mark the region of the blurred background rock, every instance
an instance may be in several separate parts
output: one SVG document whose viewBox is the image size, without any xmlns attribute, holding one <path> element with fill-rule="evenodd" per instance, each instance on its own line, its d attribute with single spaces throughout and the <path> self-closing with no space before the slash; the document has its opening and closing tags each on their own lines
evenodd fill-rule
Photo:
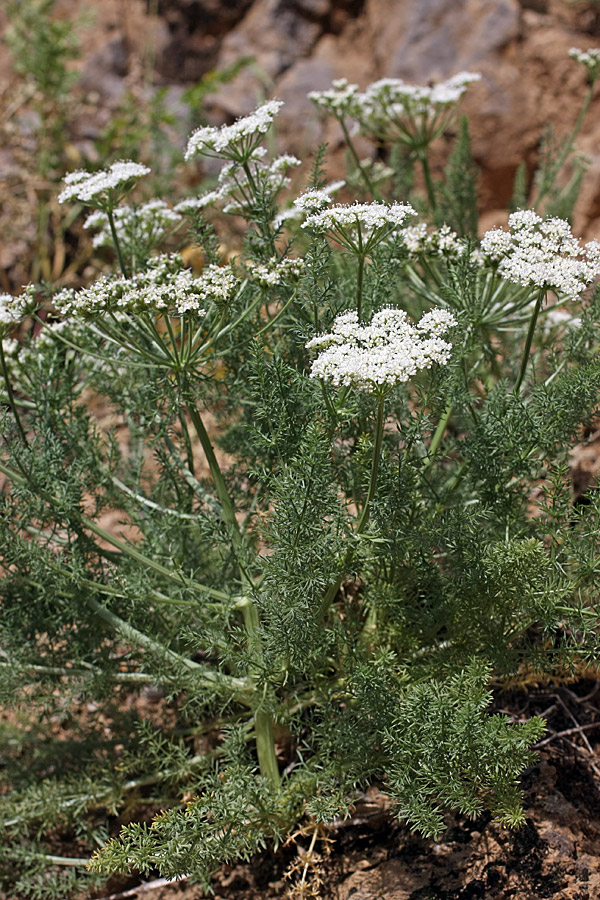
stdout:
<svg viewBox="0 0 600 900">
<path fill-rule="evenodd" d="M 51 186 L 67 169 L 122 157 L 152 159 L 156 187 L 165 184 L 181 162 L 180 151 L 190 130 L 204 120 L 218 125 L 248 112 L 267 95 L 286 101 L 277 122 L 280 148 L 306 159 L 320 141 L 329 141 L 331 177 L 343 166 L 342 134 L 335 122 L 322 123 L 306 93 L 329 87 L 333 79 L 344 76 L 361 87 L 386 75 L 421 84 L 442 79 L 464 69 L 482 72 L 483 80 L 469 91 L 462 108 L 469 116 L 475 160 L 481 171 L 479 190 L 482 231 L 504 221 L 519 162 L 524 159 L 529 179 L 536 166 L 547 126 L 551 123 L 558 138 L 572 128 L 586 88 L 584 68 L 568 57 L 568 48 L 600 46 L 600 2 L 589 0 L 303 0 L 13 0 L 0 7 L 0 32 L 5 38 L 0 54 L 0 290 L 14 290 L 33 277 L 64 281 L 65 264 L 86 248 L 74 246 L 68 223 L 58 223 Z M 43 52 L 32 39 L 25 54 L 16 51 L 8 21 L 37 6 L 42 17 L 65 27 L 75 52 L 65 54 L 64 67 L 73 75 L 63 96 L 34 97 L 48 90 L 43 78 L 29 73 L 27 55 Z M 593 101 L 576 146 L 586 156 L 583 188 L 574 213 L 574 231 L 587 239 L 600 233 L 600 94 Z M 440 171 L 446 159 L 453 134 L 438 141 Z M 47 258 L 30 265 L 31 248 L 46 245 Z M 40 145 L 51 140 L 58 144 L 53 155 Z M 372 144 L 358 140 L 365 155 L 374 153 Z M 35 206 L 43 205 L 45 222 L 31 212 Z M 46 126 L 56 117 L 54 133 Z"/>
</svg>

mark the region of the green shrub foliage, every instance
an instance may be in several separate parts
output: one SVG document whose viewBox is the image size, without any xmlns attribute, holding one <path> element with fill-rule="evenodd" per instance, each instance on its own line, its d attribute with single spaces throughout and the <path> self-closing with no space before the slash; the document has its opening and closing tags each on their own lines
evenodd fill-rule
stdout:
<svg viewBox="0 0 600 900">
<path fill-rule="evenodd" d="M 565 221 L 516 210 L 507 230 L 477 239 L 476 173 L 465 119 L 456 128 L 455 146 L 440 182 L 429 172 L 429 146 L 458 123 L 453 114 L 469 76 L 416 94 L 398 91 L 389 121 L 381 86 L 361 92 L 344 82 L 312 99 L 342 124 L 349 143 L 350 187 L 327 184 L 325 147 L 290 189 L 289 174 L 299 161 L 262 153 L 263 141 L 280 106 L 273 101 L 226 129 L 200 128 L 189 141 L 187 163 L 208 155 L 224 162 L 217 186 L 178 205 L 131 202 L 148 170 L 132 161 L 68 177 L 60 199 L 89 207 L 116 269 L 82 288 L 29 286 L 20 297 L 0 296 L 2 429 L 0 690 L 9 714 L 3 721 L 0 876 L 13 895 L 50 900 L 95 887 L 109 874 L 135 871 L 208 883 L 214 869 L 284 840 L 302 819 L 324 824 L 349 814 L 358 792 L 375 783 L 390 796 L 395 814 L 426 835 L 440 835 L 448 808 L 474 817 L 487 808 L 507 827 L 523 822 L 518 780 L 544 730 L 540 719 L 515 722 L 490 712 L 491 688 L 507 677 L 563 675 L 594 659 L 597 647 L 598 497 L 592 488 L 580 504 L 569 487 L 568 455 L 598 412 L 600 311 L 598 246 L 578 244 Z M 570 139 L 544 158 L 537 193 L 570 210 Z M 245 245 L 233 260 L 220 258 L 218 233 L 226 221 L 215 205 L 246 220 Z M 165 238 L 190 242 L 205 249 L 201 272 L 158 248 Z M 380 145 L 377 166 L 360 161 L 352 142 L 352 120 Z M 514 194 L 522 208 L 527 202 L 525 169 L 520 169 Z M 404 184 L 411 196 L 383 199 Z"/>
</svg>

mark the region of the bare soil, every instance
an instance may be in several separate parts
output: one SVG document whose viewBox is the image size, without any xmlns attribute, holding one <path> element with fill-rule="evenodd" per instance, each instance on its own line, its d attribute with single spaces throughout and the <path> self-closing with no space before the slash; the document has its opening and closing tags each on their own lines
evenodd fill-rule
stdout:
<svg viewBox="0 0 600 900">
<path fill-rule="evenodd" d="M 352 817 L 320 831 L 311 854 L 312 826 L 300 831 L 277 852 L 267 851 L 246 864 L 225 867 L 214 876 L 214 900 L 309 900 L 479 900 L 599 900 L 600 890 L 600 682 L 585 678 L 573 684 L 516 690 L 497 694 L 495 708 L 514 719 L 542 713 L 548 720 L 548 733 L 539 746 L 539 764 L 524 773 L 522 781 L 527 821 L 519 830 L 508 830 L 493 822 L 488 813 L 473 821 L 459 815 L 448 815 L 444 834 L 436 841 L 417 836 L 395 819 L 386 799 L 377 786 L 358 798 Z M 144 881 L 132 879 L 102 896 L 102 900 L 133 898 L 148 900 L 199 900 L 207 895 L 187 880 L 168 884 L 161 878 Z"/>
</svg>

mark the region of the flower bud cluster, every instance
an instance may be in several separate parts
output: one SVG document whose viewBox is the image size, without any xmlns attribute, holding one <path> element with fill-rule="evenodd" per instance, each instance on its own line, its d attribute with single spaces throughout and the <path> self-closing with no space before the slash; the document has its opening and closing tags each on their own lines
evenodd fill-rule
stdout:
<svg viewBox="0 0 600 900">
<path fill-rule="evenodd" d="M 183 268 L 181 257 L 164 255 L 150 260 L 147 270 L 129 278 L 104 276 L 88 287 L 77 291 L 69 289 L 60 292 L 54 299 L 55 306 L 61 313 L 90 315 L 99 312 L 161 312 L 171 315 L 182 315 L 191 311 L 200 317 L 205 315 L 203 304 L 213 302 L 219 304 L 228 303 L 238 283 L 231 269 L 209 265 L 198 278 L 188 269 Z"/>
<path fill-rule="evenodd" d="M 341 180 L 330 183 L 321 188 L 310 188 L 306 190 L 295 199 L 291 207 L 280 212 L 275 219 L 275 224 L 279 227 L 284 221 L 291 220 L 298 220 L 303 219 L 306 215 L 318 212 L 330 206 L 332 199 L 332 195 L 345 186 L 346 182 Z"/>
<path fill-rule="evenodd" d="M 229 162 L 220 170 L 217 188 L 199 197 L 186 198 L 175 206 L 176 212 L 187 213 L 213 205 L 221 205 L 224 212 L 236 214 L 248 212 L 255 190 L 275 196 L 291 183 L 286 173 L 292 168 L 300 165 L 301 161 L 295 157 L 287 154 L 278 157 L 269 163 L 263 163 L 259 160 L 267 153 L 261 148 L 256 148 L 248 164 L 249 174 L 241 168 L 239 162 Z"/>
<path fill-rule="evenodd" d="M 114 206 L 120 197 L 130 190 L 136 181 L 151 171 L 147 166 L 130 161 L 119 161 L 112 164 L 108 169 L 91 173 L 83 170 L 79 170 L 69 173 L 64 179 L 65 186 L 58 197 L 59 202 L 78 201 L 83 204 L 97 207 Z"/>
<path fill-rule="evenodd" d="M 380 202 L 371 203 L 337 204 L 321 211 L 310 214 L 306 219 L 302 227 L 323 231 L 336 231 L 360 228 L 363 232 L 367 233 L 390 226 L 394 229 L 400 227 L 408 216 L 416 214 L 414 209 L 408 204 L 395 202 L 389 205 Z"/>
<path fill-rule="evenodd" d="M 355 120 L 363 131 L 384 139 L 398 140 L 414 149 L 423 150 L 423 146 L 431 141 L 445 130 L 455 107 L 469 85 L 482 77 L 479 73 L 461 72 L 445 81 L 429 86 L 412 85 L 396 78 L 383 78 L 368 86 L 364 93 L 360 93 L 356 85 L 350 84 L 344 78 L 334 82 L 330 90 L 310 93 L 308 98 L 340 120 L 347 116 Z"/>
<path fill-rule="evenodd" d="M 452 345 L 440 336 L 457 323 L 452 313 L 442 309 L 434 309 L 424 315 L 418 324 L 413 324 L 403 310 L 386 308 L 374 314 L 370 324 L 361 324 L 355 311 L 344 313 L 336 318 L 331 333 L 317 336 L 306 344 L 306 348 L 317 348 L 321 350 L 311 367 L 311 377 L 317 377 L 330 382 L 335 386 L 351 386 L 368 393 L 388 390 L 400 383 L 405 382 L 420 370 L 431 367 L 435 363 L 444 365 L 448 362 Z"/>
<path fill-rule="evenodd" d="M 409 257 L 414 258 L 420 255 L 437 256 L 442 256 L 450 258 L 457 258 L 463 256 L 466 251 L 466 247 L 457 234 L 446 225 L 442 225 L 439 229 L 429 229 L 424 222 L 418 225 L 405 227 L 401 234 L 409 253 Z"/>
<path fill-rule="evenodd" d="M 324 91 L 312 91 L 307 96 L 318 106 L 335 116 L 340 118 L 346 115 L 354 116 L 360 107 L 360 95 L 358 91 L 358 85 L 354 84 L 350 84 L 346 78 L 340 78 L 332 82 L 332 88 Z"/>
<path fill-rule="evenodd" d="M 303 273 L 305 266 L 304 260 L 297 258 L 286 258 L 282 259 L 272 258 L 267 264 L 260 264 L 253 261 L 248 261 L 246 265 L 249 273 L 253 280 L 257 282 L 261 287 L 266 288 L 283 284 L 292 280 L 297 280 Z"/>
<path fill-rule="evenodd" d="M 591 48 L 586 51 L 576 48 L 569 49 L 569 56 L 582 64 L 586 69 L 591 80 L 595 81 L 600 73 L 600 48 Z"/>
<path fill-rule="evenodd" d="M 345 181 L 341 180 L 331 183 L 319 189 L 316 188 L 308 189 L 298 196 L 294 202 L 294 207 L 303 213 L 315 213 L 323 210 L 331 204 L 331 196 L 339 190 L 345 185 Z"/>
<path fill-rule="evenodd" d="M 169 228 L 181 221 L 181 215 L 169 207 L 164 201 L 156 199 L 138 207 L 122 206 L 114 210 L 114 224 L 117 235 L 122 247 L 126 251 L 137 242 L 141 242 L 145 247 L 153 248 L 159 245 Z M 84 224 L 85 229 L 100 229 L 93 239 L 93 247 L 113 247 L 113 240 L 107 215 L 100 209 L 89 215 Z"/>
<path fill-rule="evenodd" d="M 27 294 L 19 295 L 15 296 L 8 293 L 0 293 L 0 329 L 5 330 L 10 327 L 19 324 L 25 316 L 29 303 Z"/>
<path fill-rule="evenodd" d="M 494 229 L 484 234 L 481 244 L 482 252 L 493 262 L 498 262 L 498 273 L 507 280 L 526 286 L 537 287 L 543 290 L 553 290 L 575 300 L 594 281 L 600 276 L 600 243 L 593 241 L 582 246 L 579 240 L 573 236 L 568 222 L 557 217 L 541 218 L 532 209 L 512 213 L 508 218 L 509 231 Z"/>
<path fill-rule="evenodd" d="M 226 158 L 239 161 L 246 161 L 252 151 L 258 144 L 271 125 L 275 116 L 283 104 L 279 101 L 268 101 L 249 115 L 241 118 L 231 125 L 219 127 L 206 126 L 195 131 L 190 137 L 185 154 L 185 159 L 190 160 L 199 155 L 203 155 Z"/>
</svg>

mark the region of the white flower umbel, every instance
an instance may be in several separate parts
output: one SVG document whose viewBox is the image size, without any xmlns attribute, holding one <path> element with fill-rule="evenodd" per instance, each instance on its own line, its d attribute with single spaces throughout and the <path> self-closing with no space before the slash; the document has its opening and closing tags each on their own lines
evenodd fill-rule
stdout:
<svg viewBox="0 0 600 900">
<path fill-rule="evenodd" d="M 452 118 L 456 106 L 469 85 L 482 77 L 479 73 L 462 72 L 447 80 L 431 86 L 424 86 L 409 84 L 400 79 L 385 78 L 373 83 L 356 100 L 356 113 L 355 117 L 364 131 L 385 140 L 396 140 L 408 146 L 412 151 L 421 152 L 437 137 L 445 131 Z"/>
<path fill-rule="evenodd" d="M 408 216 L 417 214 L 411 205 L 403 203 L 388 204 L 377 202 L 363 204 L 337 204 L 308 216 L 301 227 L 327 232 L 350 251 L 359 254 L 370 252 L 387 235 L 401 227 Z"/>
<path fill-rule="evenodd" d="M 454 259 L 463 256 L 466 251 L 466 247 L 457 234 L 446 225 L 442 225 L 439 229 L 429 229 L 425 223 L 414 226 L 408 226 L 402 230 L 402 237 L 410 258 L 417 258 L 421 255 Z"/>
<path fill-rule="evenodd" d="M 359 320 L 361 319 L 364 269 L 367 258 L 379 243 L 402 226 L 407 217 L 416 214 L 410 204 L 396 203 L 389 205 L 377 201 L 367 204 L 335 205 L 308 216 L 302 226 L 317 232 L 324 232 L 357 257 L 358 262 L 356 307 Z"/>
<path fill-rule="evenodd" d="M 589 79 L 593 82 L 597 79 L 600 72 L 600 48 L 590 48 L 586 51 L 576 48 L 569 49 L 569 56 L 582 64 L 586 68 Z"/>
<path fill-rule="evenodd" d="M 189 197 L 177 203 L 174 208 L 175 212 L 188 215 L 213 205 L 223 198 L 223 194 L 221 190 L 214 190 L 197 197 Z"/>
<path fill-rule="evenodd" d="M 430 367 L 435 363 L 443 365 L 448 362 L 452 345 L 440 336 L 457 323 L 454 316 L 446 310 L 436 309 L 424 315 L 419 323 L 413 324 L 403 310 L 386 308 L 374 314 L 370 324 L 360 324 L 356 311 L 347 312 L 337 317 L 331 332 L 314 338 L 306 344 L 306 348 L 316 348 L 321 351 L 311 366 L 311 376 L 329 381 L 335 386 L 350 386 L 368 393 L 377 392 L 386 393 L 399 383 L 405 382 L 419 371 Z"/>
<path fill-rule="evenodd" d="M 102 209 L 114 207 L 117 203 L 134 185 L 139 179 L 152 171 L 146 166 L 130 161 L 120 161 L 112 164 L 108 169 L 92 173 L 81 170 L 72 172 L 65 176 L 64 181 L 65 186 L 58 197 L 59 202 L 75 201 Z"/>
<path fill-rule="evenodd" d="M 357 109 L 358 85 L 354 84 L 350 84 L 346 78 L 343 78 L 333 81 L 331 89 L 320 91 L 312 91 L 307 96 L 319 107 L 325 110 L 337 118 L 341 118 L 347 115 L 353 116 Z"/>
<path fill-rule="evenodd" d="M 169 207 L 164 201 L 156 199 L 138 207 L 128 206 L 118 207 L 114 212 L 114 224 L 121 247 L 128 256 L 132 255 L 137 245 L 141 245 L 145 255 L 160 244 L 169 230 L 181 221 L 181 215 Z M 103 211 L 98 210 L 89 215 L 84 224 L 85 229 L 98 229 L 98 234 L 94 235 L 93 243 L 94 247 L 113 247 L 113 240 L 108 217 Z"/>
<path fill-rule="evenodd" d="M 332 200 L 332 196 L 345 186 L 346 182 L 342 179 L 328 184 L 321 188 L 310 188 L 306 190 L 295 199 L 291 207 L 280 212 L 275 219 L 275 224 L 278 226 L 287 220 L 298 220 L 303 219 L 307 215 L 321 211 L 331 205 Z"/>
<path fill-rule="evenodd" d="M 15 296 L 8 293 L 0 293 L 0 332 L 5 332 L 21 322 L 29 305 L 29 299 L 26 294 Z"/>
<path fill-rule="evenodd" d="M 247 163 L 270 127 L 283 102 L 273 100 L 264 104 L 248 116 L 240 118 L 231 125 L 219 127 L 206 126 L 195 131 L 190 137 L 185 154 L 185 159 L 190 160 L 200 155 L 229 159 L 241 164 Z"/>
<path fill-rule="evenodd" d="M 514 391 L 518 393 L 523 382 L 529 359 L 539 313 L 549 291 L 570 299 L 577 299 L 600 275 L 600 245 L 596 240 L 582 246 L 579 240 L 573 236 L 568 221 L 553 217 L 543 219 L 532 210 L 514 212 L 508 219 L 509 231 L 495 229 L 485 234 L 481 243 L 482 250 L 489 260 L 498 264 L 498 274 L 506 280 L 529 288 L 537 294 L 527 334 L 520 368 Z"/>
<path fill-rule="evenodd" d="M 304 260 L 296 258 L 287 258 L 281 259 L 274 257 L 268 263 L 264 264 L 257 263 L 253 261 L 248 261 L 246 265 L 250 275 L 261 287 L 266 288 L 283 284 L 292 281 L 296 281 L 303 273 L 305 266 Z"/>
<path fill-rule="evenodd" d="M 88 287 L 77 291 L 70 289 L 61 292 L 53 298 L 55 306 L 61 313 L 87 316 L 99 313 L 130 313 L 157 312 L 169 315 L 182 315 L 191 312 L 200 317 L 205 315 L 204 305 L 210 303 L 225 304 L 229 302 L 238 282 L 231 269 L 209 265 L 198 278 L 188 269 L 184 269 L 181 257 L 164 255 L 151 260 L 147 270 L 129 278 L 104 276 Z"/>
<path fill-rule="evenodd" d="M 300 160 L 290 155 L 282 155 L 269 162 L 262 162 L 263 153 L 257 153 L 263 148 L 257 148 L 250 161 L 243 165 L 236 161 L 229 161 L 221 170 L 218 177 L 218 188 L 196 198 L 187 198 L 176 205 L 175 211 L 190 214 L 210 206 L 220 206 L 224 212 L 243 215 L 251 219 L 257 196 L 264 198 L 268 193 L 274 202 L 280 191 L 291 183 L 287 174 L 290 169 L 301 164 Z"/>
<path fill-rule="evenodd" d="M 340 180 L 331 183 L 321 188 L 309 188 L 296 198 L 294 205 L 301 213 L 312 214 L 319 212 L 331 205 L 331 200 L 332 196 L 345 186 L 345 181 Z"/>
<path fill-rule="evenodd" d="M 508 219 L 509 231 L 495 228 L 484 235 L 481 243 L 482 251 L 491 261 L 498 262 L 498 274 L 506 280 L 546 292 L 551 290 L 575 300 L 593 282 L 600 276 L 600 244 L 595 241 L 583 245 L 574 237 L 567 221 L 553 217 L 543 219 L 532 210 L 514 212 Z"/>
</svg>

